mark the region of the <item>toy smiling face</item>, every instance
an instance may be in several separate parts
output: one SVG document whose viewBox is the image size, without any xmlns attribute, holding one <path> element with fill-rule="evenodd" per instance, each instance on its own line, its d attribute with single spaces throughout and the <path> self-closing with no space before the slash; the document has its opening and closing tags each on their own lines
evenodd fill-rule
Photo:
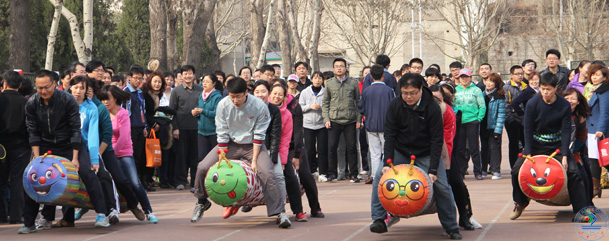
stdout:
<svg viewBox="0 0 609 241">
<path fill-rule="evenodd" d="M 378 190 L 379 194 L 379 198 L 383 206 L 389 213 L 400 216 L 408 216 L 416 213 L 425 207 L 430 198 L 430 190 L 431 184 L 427 176 L 421 172 L 419 168 L 413 168 L 412 175 L 409 175 L 410 166 L 406 165 L 398 165 L 394 167 L 398 172 L 397 176 L 392 169 L 388 171 L 381 178 Z"/>
<path fill-rule="evenodd" d="M 39 157 L 33 160 L 27 167 L 24 173 L 23 180 L 24 189 L 30 197 L 39 202 L 51 202 L 61 196 L 66 188 L 67 180 L 66 171 L 63 164 L 62 165 L 61 160 L 70 161 L 66 159 L 58 156 L 50 155 L 46 157 Z"/>
<path fill-rule="evenodd" d="M 247 190 L 247 176 L 244 169 L 238 164 L 231 161 L 232 168 L 225 162 L 221 162 L 220 167 L 215 163 L 209 170 L 207 174 L 205 184 L 208 195 L 212 201 L 225 206 L 233 204 L 243 198 Z"/>
<path fill-rule="evenodd" d="M 554 198 L 562 189 L 565 182 L 565 173 L 560 163 L 552 158 L 546 163 L 548 156 L 542 155 L 531 157 L 535 162 L 528 160 L 524 162 L 520 170 L 519 177 L 519 184 L 523 192 L 532 199 L 539 200 L 544 200 Z"/>
</svg>

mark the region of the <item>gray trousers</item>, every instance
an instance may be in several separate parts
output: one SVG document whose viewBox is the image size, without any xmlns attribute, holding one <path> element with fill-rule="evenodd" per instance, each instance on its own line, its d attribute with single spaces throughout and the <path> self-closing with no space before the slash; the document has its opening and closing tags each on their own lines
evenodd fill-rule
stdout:
<svg viewBox="0 0 609 241">
<path fill-rule="evenodd" d="M 285 211 L 285 193 L 282 197 L 281 191 L 285 190 L 285 186 L 279 186 L 273 164 L 264 145 L 261 148 L 257 161 L 257 176 L 261 182 L 267 209 L 268 216 L 274 216 Z M 194 195 L 199 199 L 207 199 L 208 196 L 205 187 L 205 179 L 208 171 L 211 166 L 218 162 L 220 156 L 217 154 L 218 146 L 215 146 L 208 154 L 198 165 L 195 180 L 195 190 Z M 253 156 L 253 144 L 238 144 L 233 142 L 229 142 L 226 155 L 227 159 L 237 160 L 244 159 L 251 163 Z"/>
</svg>

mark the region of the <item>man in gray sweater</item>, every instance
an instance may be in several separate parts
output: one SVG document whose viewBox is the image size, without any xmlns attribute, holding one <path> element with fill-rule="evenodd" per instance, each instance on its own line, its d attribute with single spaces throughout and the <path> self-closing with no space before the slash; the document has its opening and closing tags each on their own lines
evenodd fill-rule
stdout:
<svg viewBox="0 0 609 241">
<path fill-rule="evenodd" d="M 230 160 L 237 160 L 244 159 L 248 161 L 261 183 L 266 204 L 268 217 L 278 215 L 280 228 L 289 228 L 291 224 L 285 211 L 283 199 L 280 190 L 285 189 L 285 185 L 279 185 L 275 175 L 282 175 L 281 165 L 274 165 L 281 170 L 273 170 L 274 166 L 264 144 L 268 127 L 271 120 L 267 105 L 258 98 L 248 94 L 246 81 L 238 77 L 227 82 L 228 97 L 221 100 L 218 105 L 215 119 L 218 145 L 199 163 L 196 174 L 194 194 L 198 199 L 190 222 L 197 222 L 202 218 L 203 214 L 211 205 L 205 189 L 205 180 L 209 168 L 220 160 L 217 150 L 226 151 L 226 158 Z M 230 211 L 236 212 L 239 208 L 234 208 Z"/>
<path fill-rule="evenodd" d="M 173 137 L 179 140 L 178 145 L 178 155 L 175 166 L 175 180 L 178 190 L 183 190 L 188 182 L 188 170 L 190 167 L 190 174 L 191 178 L 190 182 L 191 192 L 193 192 L 194 182 L 198 161 L 198 139 L 197 135 L 198 127 L 198 119 L 191 114 L 191 110 L 198 106 L 198 99 L 204 89 L 200 86 L 194 84 L 195 72 L 195 68 L 191 65 L 184 65 L 181 70 L 183 80 L 183 84 L 176 86 L 173 90 L 170 99 L 170 107 L 174 109 L 177 113 L 173 120 Z"/>
</svg>

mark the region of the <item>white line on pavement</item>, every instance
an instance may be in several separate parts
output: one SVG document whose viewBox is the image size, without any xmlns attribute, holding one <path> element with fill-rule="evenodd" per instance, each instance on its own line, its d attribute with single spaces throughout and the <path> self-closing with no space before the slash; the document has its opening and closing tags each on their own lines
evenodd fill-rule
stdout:
<svg viewBox="0 0 609 241">
<path fill-rule="evenodd" d="M 508 201 L 504 207 L 502 209 L 480 234 L 476 241 L 482 241 L 485 237 L 488 232 L 498 220 L 505 212 L 513 202 L 512 201 Z"/>
<path fill-rule="evenodd" d="M 370 224 L 368 223 L 362 227 L 352 234 L 342 241 L 346 241 L 350 240 L 359 234 L 363 231 L 368 227 L 369 227 Z"/>
</svg>

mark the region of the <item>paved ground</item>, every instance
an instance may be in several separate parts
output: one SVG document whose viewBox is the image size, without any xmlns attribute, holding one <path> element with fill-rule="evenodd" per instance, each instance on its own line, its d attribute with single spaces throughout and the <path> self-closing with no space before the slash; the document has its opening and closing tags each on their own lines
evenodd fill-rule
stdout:
<svg viewBox="0 0 609 241">
<path fill-rule="evenodd" d="M 221 218 L 223 209 L 215 204 L 199 223 L 193 224 L 189 222 L 195 198 L 187 191 L 164 190 L 148 193 L 160 223 L 154 225 L 137 221 L 131 214 L 122 214 L 120 224 L 105 229 L 93 228 L 94 214 L 88 213 L 76 224 L 76 228 L 46 230 L 26 235 L 17 235 L 17 230 L 21 225 L 0 225 L 0 240 L 59 240 L 63 241 L 78 240 L 333 240 L 447 240 L 435 214 L 403 220 L 383 235 L 371 233 L 368 228 L 370 221 L 370 195 L 371 185 L 357 184 L 342 181 L 337 183 L 328 183 L 318 184 L 322 208 L 326 215 L 324 219 L 311 219 L 306 223 L 293 223 L 292 227 L 286 230 L 277 228 L 274 218 L 267 218 L 265 207 L 258 207 L 248 214 L 240 213 L 226 220 Z M 507 155 L 504 155 L 503 172 L 504 180 L 475 180 L 472 175 L 466 176 L 466 183 L 470 191 L 475 218 L 485 227 L 472 231 L 461 231 L 465 240 L 583 240 L 576 234 L 574 225 L 571 221 L 572 216 L 571 207 L 552 207 L 532 202 L 519 219 L 515 221 L 508 220 L 508 216 L 513 206 L 511 199 L 511 185 L 507 174 L 508 170 Z M 594 201 L 597 206 L 609 212 L 609 199 L 605 197 Z M 605 190 L 605 195 L 609 195 L 609 190 Z M 603 240 L 609 240 L 609 236 L 605 236 Z M 304 197 L 303 204 L 308 205 Z"/>
</svg>

